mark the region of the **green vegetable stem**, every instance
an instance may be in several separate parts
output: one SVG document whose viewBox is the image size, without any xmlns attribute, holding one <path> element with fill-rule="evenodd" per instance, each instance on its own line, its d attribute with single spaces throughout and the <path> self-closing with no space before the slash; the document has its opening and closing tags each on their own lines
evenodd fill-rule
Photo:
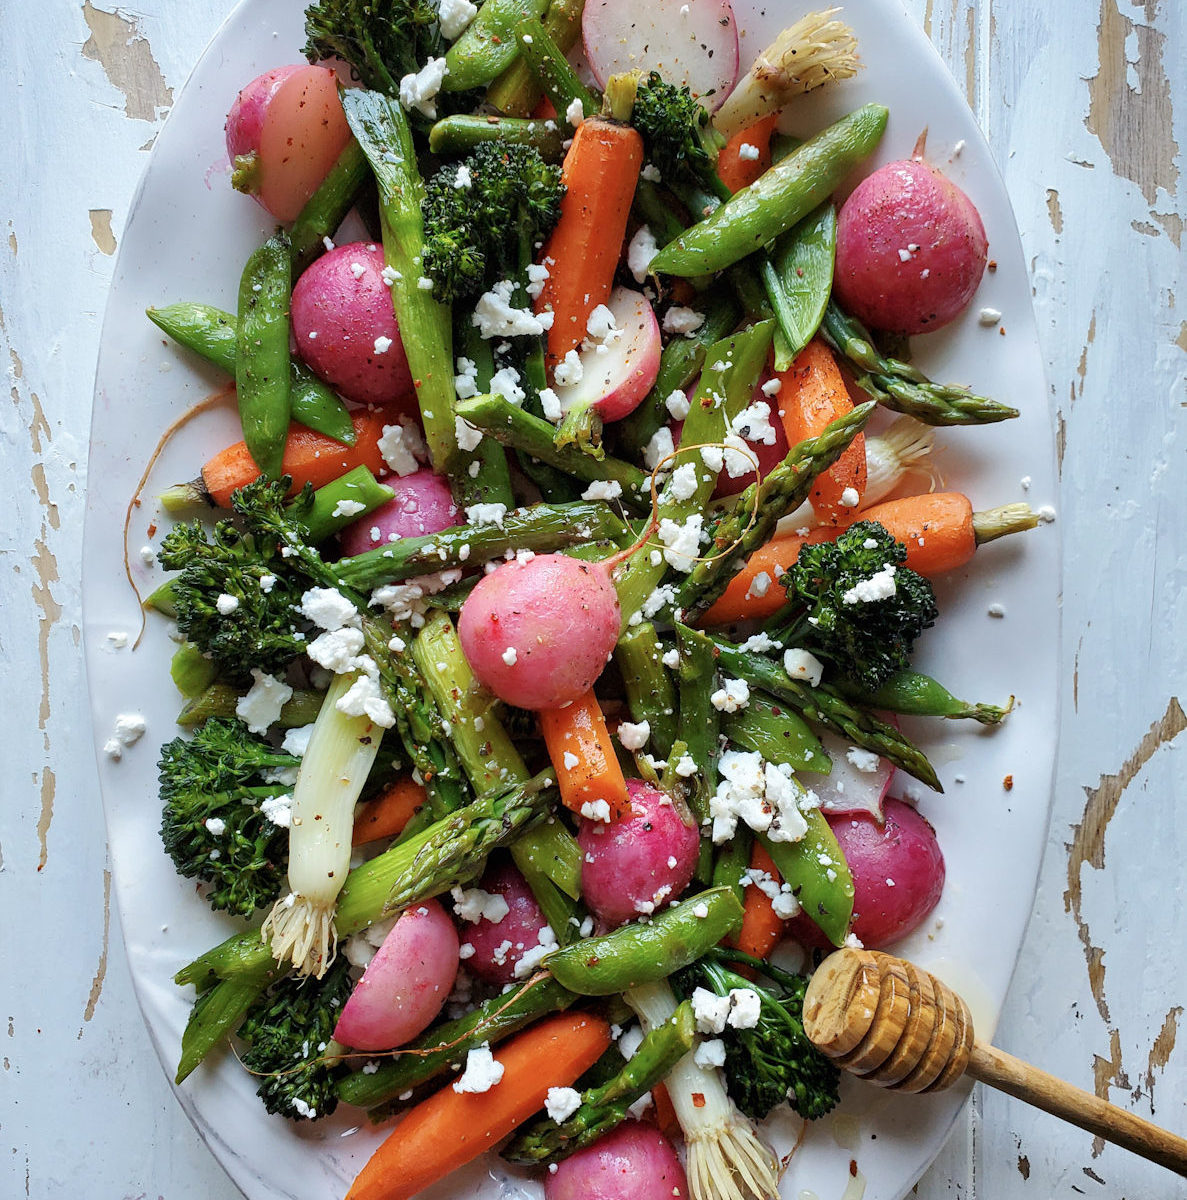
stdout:
<svg viewBox="0 0 1187 1200">
<path fill-rule="evenodd" d="M 676 691 L 671 678 L 661 659 L 664 649 L 652 624 L 645 622 L 623 631 L 614 654 L 623 678 L 628 703 L 633 722 L 646 721 L 650 727 L 648 750 L 659 758 L 667 758 L 676 739 L 677 709 Z"/>
<path fill-rule="evenodd" d="M 365 155 L 356 140 L 350 139 L 330 171 L 299 213 L 289 232 L 293 277 L 297 277 L 323 252 L 325 239 L 334 235 L 370 177 L 370 169 Z"/>
<path fill-rule="evenodd" d="M 709 702 L 717 672 L 712 646 L 703 640 L 685 637 L 685 626 L 676 626 L 679 661 L 679 737 L 697 768 L 688 797 L 689 804 L 699 823 L 709 820 L 710 802 L 717 787 L 717 763 L 720 756 L 720 712 Z"/>
<path fill-rule="evenodd" d="M 560 162 L 564 156 L 562 128 L 554 121 L 534 120 L 512 117 L 454 114 L 438 120 L 432 127 L 429 137 L 430 151 L 445 156 L 459 156 L 469 153 L 479 145 L 490 142 L 524 145 L 535 149 L 546 162 Z"/>
<path fill-rule="evenodd" d="M 187 700 L 177 718 L 177 724 L 184 728 L 193 728 L 212 718 L 234 719 L 236 714 L 236 708 L 245 691 L 226 683 L 215 681 Z M 310 689 L 295 689 L 292 696 L 284 704 L 275 723 L 281 729 L 297 728 L 311 723 L 315 720 L 323 698 L 323 693 Z"/>
<path fill-rule="evenodd" d="M 543 94 L 537 82 L 535 74 L 520 55 L 490 86 L 487 93 L 487 102 L 496 109 L 512 116 L 524 117 L 534 111 Z M 581 21 L 585 0 L 551 0 L 542 19 L 543 28 L 555 42 L 562 54 L 567 55 L 579 41 L 581 30 Z"/>
<path fill-rule="evenodd" d="M 843 691 L 865 707 L 907 715 L 934 716 L 952 719 L 970 719 L 984 725 L 997 725 L 1013 710 L 1014 696 L 1003 706 L 961 701 L 934 679 L 920 672 L 903 668 L 891 675 L 873 692 L 842 684 Z"/>
<path fill-rule="evenodd" d="M 757 835 L 806 915 L 820 928 L 836 947 L 843 944 L 852 914 L 854 897 L 854 882 L 843 851 L 820 809 L 811 809 L 802 813 L 809 827 L 802 839 L 792 842 L 774 841 L 762 834 Z"/>
<path fill-rule="evenodd" d="M 514 32 L 515 26 L 525 18 L 539 19 L 545 11 L 549 0 L 485 0 L 473 22 L 450 48 L 446 55 L 447 71 L 443 84 L 444 91 L 453 92 L 465 91 L 490 84 L 514 62 L 519 51 Z"/>
<path fill-rule="evenodd" d="M 592 116 L 601 110 L 601 102 L 581 81 L 567 59 L 564 52 L 540 20 L 522 20 L 514 28 L 515 43 L 524 62 L 534 75 L 539 85 L 556 110 L 558 123 L 566 118 L 567 110 L 574 101 L 580 101 L 584 116 Z"/>
</svg>

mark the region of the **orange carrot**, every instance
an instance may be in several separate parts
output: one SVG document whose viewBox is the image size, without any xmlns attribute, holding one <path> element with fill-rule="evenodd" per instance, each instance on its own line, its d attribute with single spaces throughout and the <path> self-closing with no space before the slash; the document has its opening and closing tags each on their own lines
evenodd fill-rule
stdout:
<svg viewBox="0 0 1187 1200">
<path fill-rule="evenodd" d="M 653 1107 L 653 1119 L 660 1132 L 669 1137 L 679 1137 L 682 1131 L 680 1124 L 668 1091 L 665 1084 L 661 1082 L 653 1086 L 652 1091 Z"/>
<path fill-rule="evenodd" d="M 585 804 L 605 800 L 609 806 L 611 821 L 617 821 L 630 812 L 630 806 L 624 775 L 616 755 L 604 715 L 592 689 L 565 708 L 541 711 L 538 715 L 540 726 L 557 778 L 562 801 L 569 810 L 580 813 Z"/>
<path fill-rule="evenodd" d="M 349 447 L 296 423 L 290 425 L 283 461 L 283 472 L 293 479 L 292 495 L 308 482 L 317 488 L 364 464 L 377 475 L 386 469 L 378 444 L 388 418 L 381 412 L 358 412 L 351 416 L 357 439 L 355 445 Z M 231 493 L 258 478 L 259 471 L 244 442 L 238 442 L 215 455 L 202 469 L 202 480 L 212 502 L 220 507 L 229 507 Z"/>
<path fill-rule="evenodd" d="M 780 377 L 783 385 L 776 398 L 789 445 L 793 446 L 804 439 L 817 436 L 830 422 L 851 411 L 853 407 L 842 373 L 828 347 L 818 337 L 808 344 Z M 858 503 L 865 489 L 867 477 L 864 435 L 859 433 L 836 463 L 816 479 L 810 498 L 820 521 L 833 524 L 845 524 L 852 520 L 854 505 L 842 506 L 841 499 L 846 490 L 855 491 Z"/>
<path fill-rule="evenodd" d="M 720 178 L 732 192 L 736 192 L 756 181 L 771 165 L 770 142 L 778 121 L 778 112 L 769 114 L 733 135 L 719 153 L 717 169 Z M 757 158 L 742 157 L 741 149 L 744 144 L 758 149 Z"/>
<path fill-rule="evenodd" d="M 742 925 L 737 937 L 737 949 L 756 958 L 764 959 L 781 939 L 785 928 L 784 920 L 775 914 L 771 899 L 756 885 L 752 884 L 745 891 L 744 908 Z M 768 874 L 778 883 L 782 882 L 776 866 L 763 846 L 757 842 L 753 846 L 750 863 L 751 870 L 760 870 Z"/>
<path fill-rule="evenodd" d="M 360 806 L 355 817 L 352 844 L 357 846 L 399 834 L 414 814 L 427 800 L 427 794 L 424 788 L 410 777 L 404 777 L 397 780 L 375 797 Z"/>
<path fill-rule="evenodd" d="M 561 204 L 561 215 L 544 248 L 541 260 L 550 272 L 535 303 L 536 312 L 551 310 L 555 316 L 548 334 L 547 361 L 550 370 L 585 339 L 588 317 L 595 307 L 608 301 L 642 162 L 642 138 L 632 127 L 595 116 L 583 122 L 577 129 L 562 166 L 562 180 L 567 190 Z"/>
<path fill-rule="evenodd" d="M 702 616 L 700 624 L 708 626 L 723 625 L 745 619 L 761 619 L 773 615 L 787 600 L 778 582 L 778 577 L 797 560 L 800 549 L 804 544 L 830 540 L 840 531 L 830 527 L 817 527 L 805 536 L 790 534 L 774 538 L 752 553 L 745 566 L 730 582 L 721 596 Z M 765 572 L 770 582 L 761 596 L 752 588 L 756 579 Z"/>
<path fill-rule="evenodd" d="M 505 1068 L 500 1082 L 484 1093 L 457 1093 L 450 1082 L 410 1110 L 372 1156 L 350 1188 L 346 1200 L 406 1200 L 488 1150 L 543 1106 L 550 1087 L 571 1085 L 611 1044 L 610 1028 L 603 1019 L 586 1013 L 563 1013 L 540 1021 L 497 1049 L 492 1057 Z"/>
<path fill-rule="evenodd" d="M 856 514 L 856 519 L 877 521 L 908 550 L 905 566 L 929 577 L 965 565 L 973 556 L 977 545 L 972 504 L 966 496 L 958 493 L 931 493 L 886 501 Z"/>
</svg>

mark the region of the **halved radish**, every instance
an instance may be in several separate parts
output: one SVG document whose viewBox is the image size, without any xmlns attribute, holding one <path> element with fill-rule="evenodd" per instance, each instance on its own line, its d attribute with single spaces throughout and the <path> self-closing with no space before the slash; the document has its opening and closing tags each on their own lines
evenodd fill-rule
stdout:
<svg viewBox="0 0 1187 1200">
<path fill-rule="evenodd" d="M 258 153 L 258 199 L 279 221 L 292 221 L 332 167 L 351 136 L 338 94 L 337 78 L 333 71 L 321 66 L 305 66 L 289 74 L 272 95 L 265 112 L 260 134 Z"/>
<path fill-rule="evenodd" d="M 598 320 L 606 314 L 596 308 L 590 319 L 590 338 L 577 356 L 580 365 L 579 378 L 570 384 L 560 383 L 572 369 L 568 362 L 558 365 L 556 391 L 564 415 L 592 410 L 605 422 L 617 420 L 630 414 L 648 394 L 657 377 L 662 349 L 660 328 L 650 304 L 642 294 L 623 287 L 613 289 L 606 306 L 613 321 L 612 327 Z"/>
<path fill-rule="evenodd" d="M 739 46 L 736 22 L 729 0 L 655 0 L 642 7 L 634 0 L 587 0 L 583 11 L 582 30 L 585 53 L 599 86 L 604 86 L 611 75 L 635 70 L 659 72 L 667 82 L 687 86 L 711 111 L 716 110 L 734 88 L 739 64 Z"/>
<path fill-rule="evenodd" d="M 807 784 L 820 801 L 821 809 L 827 813 L 867 812 L 880 822 L 883 818 L 883 803 L 893 780 L 895 768 L 889 761 L 861 749 L 835 734 L 823 731 L 819 736 L 822 745 L 832 762 L 832 768 L 828 776 L 812 776 Z"/>
</svg>

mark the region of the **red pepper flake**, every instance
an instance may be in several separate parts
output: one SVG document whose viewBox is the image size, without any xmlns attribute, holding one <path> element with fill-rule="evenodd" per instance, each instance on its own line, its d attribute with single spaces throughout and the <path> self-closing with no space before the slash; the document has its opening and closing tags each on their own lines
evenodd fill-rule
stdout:
<svg viewBox="0 0 1187 1200">
<path fill-rule="evenodd" d="M 705 1107 L 706 1103 L 705 1097 L 703 1093 L 698 1092 L 692 1094 L 692 1099 L 694 1106 L 699 1109 Z"/>
<path fill-rule="evenodd" d="M 1014 784 L 1014 778 L 1012 774 L 1008 774 L 1003 778 L 1002 785 L 1005 791 L 1012 791 Z"/>
<path fill-rule="evenodd" d="M 586 966 L 593 967 L 597 966 L 600 960 L 598 956 L 594 955 L 587 959 Z"/>
<path fill-rule="evenodd" d="M 849 1165 L 849 1172 L 851 1177 L 856 1177 L 858 1173 L 858 1167 L 855 1159 L 851 1159 Z"/>
<path fill-rule="evenodd" d="M 1000 336 L 1006 336 L 1006 332 L 1004 327 L 999 327 L 999 332 Z"/>
<path fill-rule="evenodd" d="M 150 538 L 156 535 L 158 527 L 155 521 L 147 527 L 146 534 Z"/>
<path fill-rule="evenodd" d="M 987 268 L 990 272 L 994 272 L 997 270 L 998 264 L 996 260 L 990 259 L 987 264 Z"/>
</svg>

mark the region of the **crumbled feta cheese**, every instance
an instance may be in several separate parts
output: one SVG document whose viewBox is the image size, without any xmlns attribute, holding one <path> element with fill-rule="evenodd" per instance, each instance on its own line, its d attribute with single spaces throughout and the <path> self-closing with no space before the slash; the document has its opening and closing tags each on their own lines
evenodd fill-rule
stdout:
<svg viewBox="0 0 1187 1200">
<path fill-rule="evenodd" d="M 112 737 L 105 742 L 104 752 L 116 762 L 121 758 L 124 749 L 136 743 L 143 735 L 146 729 L 145 717 L 135 713 L 123 713 L 116 716 Z"/>
<path fill-rule="evenodd" d="M 552 388 L 544 387 L 538 393 L 544 415 L 546 419 L 555 423 L 560 422 L 564 414 L 560 400 L 556 392 Z"/>
<path fill-rule="evenodd" d="M 725 1062 L 725 1043 L 720 1039 L 710 1039 L 700 1042 L 694 1053 L 694 1063 L 703 1069 L 710 1069 L 723 1066 Z"/>
<path fill-rule="evenodd" d="M 534 299 L 539 297 L 543 290 L 544 283 L 549 278 L 549 269 L 547 264 L 529 264 L 526 271 L 528 280 L 526 291 L 529 296 Z"/>
<path fill-rule="evenodd" d="M 261 813 L 269 822 L 278 827 L 283 828 L 291 828 L 292 796 L 285 794 L 281 794 L 264 798 L 260 803 L 259 808 Z"/>
<path fill-rule="evenodd" d="M 106 634 L 106 639 L 113 650 L 119 650 L 124 648 L 128 645 L 129 639 L 128 633 L 124 631 L 113 631 Z M 275 576 L 266 576 L 261 578 L 261 586 L 262 590 L 271 590 L 269 589 L 263 589 L 263 579 L 268 578 L 275 579 Z"/>
<path fill-rule="evenodd" d="M 314 729 L 314 723 L 288 729 L 285 733 L 281 747 L 284 752 L 298 758 L 302 758 L 306 751 Z"/>
<path fill-rule="evenodd" d="M 239 605 L 239 601 L 237 597 L 226 593 L 221 593 L 216 600 L 216 608 L 219 613 L 224 616 L 229 615 L 238 609 Z"/>
<path fill-rule="evenodd" d="M 765 596 L 771 585 L 772 580 L 770 576 L 767 572 L 763 571 L 757 574 L 751 582 L 746 593 L 746 599 L 756 598 L 760 599 Z"/>
<path fill-rule="evenodd" d="M 799 648 L 790 648 L 785 651 L 783 663 L 785 671 L 790 678 L 803 680 L 808 682 L 810 686 L 815 687 L 819 684 L 823 673 L 823 663 L 807 650 Z"/>
<path fill-rule="evenodd" d="M 459 415 L 455 419 L 455 435 L 459 448 L 465 452 L 471 452 L 477 449 L 483 438 L 483 432 L 472 425 Z"/>
<path fill-rule="evenodd" d="M 670 669 L 677 669 L 680 664 L 679 649 L 673 648 L 664 653 L 661 657 L 661 661 L 664 666 Z"/>
<path fill-rule="evenodd" d="M 338 500 L 331 514 L 333 518 L 344 517 L 349 518 L 357 515 L 365 511 L 366 505 L 358 501 L 344 498 Z"/>
<path fill-rule="evenodd" d="M 386 464 L 396 475 L 403 477 L 415 473 L 419 468 L 419 463 L 408 440 L 408 428 L 405 424 L 384 425 L 381 437 L 376 444 Z"/>
<path fill-rule="evenodd" d="M 324 631 L 335 631 L 350 623 L 355 622 L 358 615 L 357 607 L 336 589 L 330 588 L 313 587 L 303 593 L 301 599 L 301 613 L 310 622 Z"/>
<path fill-rule="evenodd" d="M 860 773 L 873 773 L 878 769 L 879 757 L 876 753 L 851 744 L 846 753 L 847 761 L 855 767 Z"/>
<path fill-rule="evenodd" d="M 762 384 L 761 390 L 764 395 L 768 397 L 772 397 L 778 394 L 782 388 L 782 379 L 775 377 L 768 380 Z"/>
<path fill-rule="evenodd" d="M 391 288 L 402 278 L 401 273 L 391 266 L 386 264 L 381 272 L 381 278 L 386 287 Z"/>
<path fill-rule="evenodd" d="M 474 505 L 466 506 L 465 511 L 469 523 L 477 526 L 494 525 L 503 528 L 508 506 L 502 503 L 480 503 Z"/>
<path fill-rule="evenodd" d="M 571 1087 L 554 1087 L 549 1088 L 546 1095 L 545 1107 L 549 1117 L 558 1125 L 564 1122 L 577 1111 L 582 1102 L 581 1093 Z"/>
<path fill-rule="evenodd" d="M 563 751 L 563 764 L 566 770 L 571 770 L 578 766 L 580 760 L 578 756 L 570 751 Z"/>
<path fill-rule="evenodd" d="M 294 1095 L 289 1098 L 289 1107 L 300 1117 L 311 1120 L 316 1119 L 318 1115 L 317 1109 L 310 1105 L 300 1096 Z"/>
<path fill-rule="evenodd" d="M 843 604 L 850 605 L 858 603 L 872 603 L 893 597 L 896 593 L 897 587 L 895 579 L 896 568 L 894 564 L 886 563 L 882 569 L 866 580 L 861 580 L 842 594 Z"/>
<path fill-rule="evenodd" d="M 452 1083 L 453 1090 L 458 1093 L 485 1093 L 500 1082 L 503 1076 L 504 1068 L 502 1064 L 494 1060 L 489 1044 L 484 1044 L 468 1050 L 465 1068 L 461 1076 Z"/>
<path fill-rule="evenodd" d="M 622 488 L 620 483 L 615 480 L 592 481 L 582 494 L 582 499 L 589 501 L 599 500 L 608 501 L 618 498 L 622 495 Z"/>
<path fill-rule="evenodd" d="M 609 803 L 604 799 L 599 799 L 592 801 L 587 801 L 582 804 L 579 814 L 586 819 L 603 823 L 609 823 L 611 818 Z"/>
<path fill-rule="evenodd" d="M 477 6 L 469 0 L 438 0 L 438 23 L 442 36 L 451 41 L 459 37 L 473 20 L 477 12 Z"/>
<path fill-rule="evenodd" d="M 627 265 L 636 281 L 641 284 L 645 281 L 651 261 L 658 253 L 659 248 L 657 242 L 648 225 L 642 225 L 629 243 L 627 255 Z"/>
<path fill-rule="evenodd" d="M 454 379 L 455 392 L 460 399 L 470 398 L 478 394 L 478 389 L 476 381 L 477 373 L 477 364 L 472 360 L 464 356 L 459 356 L 456 363 L 457 374 Z"/>
<path fill-rule="evenodd" d="M 520 376 L 518 371 L 510 366 L 504 366 L 491 377 L 490 388 L 491 394 L 500 395 L 510 403 L 517 406 L 521 404 L 526 396 L 526 392 L 520 385 Z"/>
<path fill-rule="evenodd" d="M 757 161 L 760 156 L 760 150 L 755 144 L 744 142 L 738 147 L 738 158 L 742 161 Z"/>
<path fill-rule="evenodd" d="M 390 349 L 393 344 L 393 338 L 381 335 L 375 338 L 373 345 L 374 354 L 386 354 Z"/>
<path fill-rule="evenodd" d="M 689 501 L 696 494 L 697 486 L 696 469 L 694 463 L 683 463 L 673 473 L 668 486 L 672 498 L 679 502 Z"/>
<path fill-rule="evenodd" d="M 984 307 L 979 311 L 978 318 L 979 324 L 988 327 L 993 327 L 1000 323 L 1002 315 L 1001 311 L 990 307 Z"/>
<path fill-rule="evenodd" d="M 683 335 L 691 337 L 701 326 L 705 319 L 704 314 L 685 306 L 672 306 L 667 311 L 663 319 L 663 330 L 670 333 Z"/>
<path fill-rule="evenodd" d="M 567 122 L 571 127 L 576 128 L 582 124 L 585 118 L 583 103 L 579 97 L 575 97 L 567 107 L 565 111 L 565 118 Z"/>
<path fill-rule="evenodd" d="M 506 665 L 511 666 L 515 665 L 517 661 L 517 651 L 515 647 L 510 646 L 505 648 L 501 655 L 501 659 Z"/>
<path fill-rule="evenodd" d="M 840 498 L 840 506 L 848 508 L 855 508 L 860 503 L 861 497 L 858 491 L 852 487 L 846 487 L 843 491 Z"/>
<path fill-rule="evenodd" d="M 402 76 L 399 86 L 399 101 L 405 109 L 415 109 L 430 119 L 436 119 L 437 112 L 434 100 L 440 90 L 447 71 L 446 58 L 429 58 L 420 71 Z"/>
<path fill-rule="evenodd" d="M 584 369 L 576 350 L 570 349 L 554 370 L 554 380 L 557 385 L 563 387 L 575 385 L 583 379 Z"/>
<path fill-rule="evenodd" d="M 650 182 L 660 182 L 662 179 L 661 171 L 651 163 L 647 163 L 642 169 L 640 173 L 640 177 Z"/>
<path fill-rule="evenodd" d="M 690 402 L 685 392 L 680 389 L 675 389 L 665 398 L 665 406 L 673 419 L 677 421 L 682 421 L 686 419 L 690 410 Z"/>
<path fill-rule="evenodd" d="M 624 748 L 631 751 L 639 750 L 647 743 L 651 731 L 649 721 L 644 720 L 637 723 L 625 722 L 620 722 L 617 732 L 618 739 Z"/>
<path fill-rule="evenodd" d="M 618 1042 L 618 1049 L 626 1061 L 630 1061 L 636 1054 L 644 1038 L 644 1033 L 641 1027 L 636 1024 L 627 1029 L 622 1035 Z"/>
<path fill-rule="evenodd" d="M 724 679 L 722 688 L 718 689 L 711 694 L 710 701 L 714 708 L 721 712 L 730 713 L 736 712 L 748 706 L 750 693 L 748 685 L 742 679 Z"/>
<path fill-rule="evenodd" d="M 1051 505 L 1044 505 L 1037 509 L 1035 514 L 1040 522 L 1045 523 L 1053 523 L 1056 519 L 1056 510 Z"/>
<path fill-rule="evenodd" d="M 389 703 L 383 694 L 377 679 L 367 673 L 360 673 L 346 693 L 336 701 L 336 709 L 345 715 L 359 717 L 365 716 L 376 725 L 382 728 L 391 728 L 395 723 L 395 718 Z"/>
<path fill-rule="evenodd" d="M 643 453 L 644 462 L 648 470 L 655 470 L 658 465 L 673 454 L 675 448 L 671 429 L 666 425 L 660 427 L 647 443 Z"/>
<path fill-rule="evenodd" d="M 213 836 L 218 837 L 223 835 L 226 830 L 226 822 L 222 818 L 212 817 L 204 820 L 204 825 L 207 831 Z"/>
<path fill-rule="evenodd" d="M 360 280 L 366 272 L 366 267 L 363 263 L 356 261 L 352 261 L 349 265 L 350 272 L 355 280 Z"/>
<path fill-rule="evenodd" d="M 994 602 L 988 608 L 988 615 L 995 618 L 1003 618 L 1005 615 L 1005 607 L 1000 603 Z"/>
<path fill-rule="evenodd" d="M 808 827 L 798 807 L 799 789 L 792 779 L 789 767 L 766 763 L 758 753 L 728 750 L 721 755 L 718 766 L 721 779 L 710 803 L 713 841 L 719 844 L 733 837 L 740 819 L 755 832 L 765 833 L 774 841 L 795 841 L 803 837 Z"/>
<path fill-rule="evenodd" d="M 613 342 L 622 336 L 622 331 L 618 327 L 612 310 L 606 304 L 599 304 L 592 310 L 587 321 L 586 334 L 589 339 L 600 342 Z"/>
<path fill-rule="evenodd" d="M 736 479 L 755 471 L 758 466 L 757 454 L 749 447 L 744 439 L 731 429 L 722 440 L 720 445 L 706 446 L 700 450 L 700 457 L 707 468 L 715 473 L 719 473 L 724 468 L 731 479 Z"/>
<path fill-rule="evenodd" d="M 748 638 L 739 648 L 743 651 L 757 653 L 767 653 L 773 650 L 782 649 L 781 645 L 764 632 L 759 632 Z"/>
<path fill-rule="evenodd" d="M 724 1031 L 731 1006 L 729 996 L 719 996 L 713 992 L 698 986 L 692 994 L 691 1001 L 692 1009 L 698 1031 L 704 1033 L 720 1034 Z"/>
<path fill-rule="evenodd" d="M 533 313 L 530 308 L 516 308 L 510 303 L 515 289 L 514 280 L 501 280 L 479 298 L 472 317 L 472 323 L 479 331 L 481 338 L 488 339 L 521 336 L 538 336 L 550 329 L 554 320 L 552 312 Z"/>
<path fill-rule="evenodd" d="M 262 734 L 279 719 L 283 706 L 293 695 L 292 687 L 257 668 L 251 668 L 253 683 L 248 692 L 236 702 L 236 715 L 253 733 Z"/>
<path fill-rule="evenodd" d="M 664 556 L 668 564 L 675 569 L 687 573 L 693 569 L 697 560 L 702 532 L 703 514 L 695 513 L 687 517 L 684 522 L 678 523 L 667 517 L 661 519 L 658 530 L 658 537 L 665 547 Z"/>
<path fill-rule="evenodd" d="M 550 925 L 545 924 L 539 932 L 537 945 L 526 950 L 515 964 L 513 974 L 515 978 L 524 978 L 531 974 L 544 959 L 558 949 L 558 942 L 555 934 Z"/>
<path fill-rule="evenodd" d="M 738 1029 L 754 1028 L 758 1024 L 761 1008 L 760 996 L 753 988 L 737 988 L 730 991 L 728 999 L 730 1007 L 727 1022 L 730 1027 Z"/>
<path fill-rule="evenodd" d="M 692 756 L 686 753 L 681 756 L 677 761 L 674 767 L 675 774 L 682 778 L 688 778 L 697 773 L 697 766 L 695 761 Z"/>
<path fill-rule="evenodd" d="M 509 907 L 504 896 L 498 893 L 491 893 L 479 888 L 464 889 L 459 886 L 451 889 L 451 896 L 454 902 L 454 913 L 462 919 L 474 924 L 483 919 L 498 925 L 509 914 Z"/>
<path fill-rule="evenodd" d="M 707 904 L 703 902 L 699 902 L 694 905 L 693 914 L 697 919 L 707 919 L 709 912 Z"/>
</svg>

